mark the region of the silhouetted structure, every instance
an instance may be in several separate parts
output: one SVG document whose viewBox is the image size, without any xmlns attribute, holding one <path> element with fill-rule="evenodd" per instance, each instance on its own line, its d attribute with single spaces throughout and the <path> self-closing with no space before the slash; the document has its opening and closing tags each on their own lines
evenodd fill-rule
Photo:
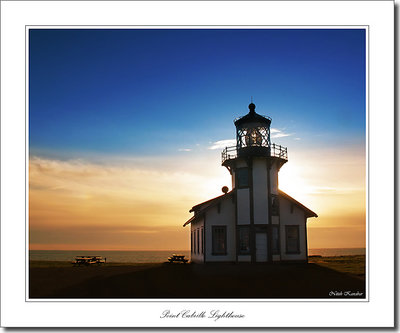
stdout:
<svg viewBox="0 0 400 333">
<path fill-rule="evenodd" d="M 192 261 L 197 263 L 212 262 L 268 262 L 291 261 L 307 261 L 307 234 L 306 225 L 308 217 L 318 217 L 315 213 L 282 191 L 278 190 L 278 173 L 283 164 L 288 161 L 287 148 L 271 143 L 270 138 L 270 130 L 271 118 L 257 114 L 255 110 L 255 105 L 251 102 L 248 114 L 234 121 L 236 128 L 236 146 L 225 148 L 222 153 L 222 165 L 228 169 L 232 177 L 232 191 L 228 192 L 226 188 L 222 189 L 225 194 L 192 207 L 190 212 L 194 212 L 194 216 L 183 225 L 191 224 L 191 253 Z"/>
</svg>

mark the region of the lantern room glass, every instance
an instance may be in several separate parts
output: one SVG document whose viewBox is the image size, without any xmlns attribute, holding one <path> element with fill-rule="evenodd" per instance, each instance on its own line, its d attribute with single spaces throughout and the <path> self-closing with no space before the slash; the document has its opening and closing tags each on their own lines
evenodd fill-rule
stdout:
<svg viewBox="0 0 400 333">
<path fill-rule="evenodd" d="M 254 127 L 248 127 L 238 128 L 237 133 L 237 148 L 254 147 L 270 147 L 270 132 L 269 127 L 265 126 L 256 126 Z"/>
</svg>

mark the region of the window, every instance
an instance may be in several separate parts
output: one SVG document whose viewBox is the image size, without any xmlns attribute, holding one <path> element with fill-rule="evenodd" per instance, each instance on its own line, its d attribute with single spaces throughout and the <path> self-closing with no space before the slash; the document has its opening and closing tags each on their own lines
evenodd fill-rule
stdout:
<svg viewBox="0 0 400 333">
<path fill-rule="evenodd" d="M 192 234 L 192 238 L 193 242 L 192 241 L 193 247 L 193 251 L 191 252 L 196 253 L 196 230 L 193 230 Z"/>
<path fill-rule="evenodd" d="M 239 227 L 238 228 L 238 236 L 239 234 L 238 243 L 238 254 L 250 254 L 250 230 L 248 226 L 241 226 Z"/>
<path fill-rule="evenodd" d="M 278 195 L 271 194 L 271 212 L 272 216 L 279 216 L 279 200 Z"/>
<path fill-rule="evenodd" d="M 204 254 L 204 232 L 202 227 L 201 230 L 201 253 Z"/>
<path fill-rule="evenodd" d="M 196 235 L 197 249 L 197 254 L 201 253 L 200 252 L 199 249 L 200 245 L 199 240 L 199 229 L 196 230 Z"/>
<path fill-rule="evenodd" d="M 249 172 L 248 168 L 241 168 L 237 169 L 237 184 L 238 188 L 244 188 L 249 187 Z"/>
<path fill-rule="evenodd" d="M 286 252 L 289 253 L 300 253 L 299 238 L 299 227 L 298 225 L 296 226 L 286 226 Z"/>
<path fill-rule="evenodd" d="M 226 236 L 226 226 L 212 226 L 212 254 L 215 255 L 226 255 L 226 241 L 227 243 Z"/>
<path fill-rule="evenodd" d="M 265 126 L 254 126 L 256 127 L 240 128 L 237 132 L 238 144 L 240 148 L 256 146 L 261 146 L 268 147 L 270 139 L 269 138 L 270 134 L 269 133 L 269 127 Z"/>
<path fill-rule="evenodd" d="M 272 228 L 272 253 L 274 254 L 278 254 L 280 253 L 280 249 L 279 232 L 279 226 L 277 225 L 273 225 Z"/>
<path fill-rule="evenodd" d="M 261 146 L 262 142 L 262 136 L 258 130 L 258 128 L 251 128 L 247 130 L 245 138 L 246 146 Z"/>
</svg>

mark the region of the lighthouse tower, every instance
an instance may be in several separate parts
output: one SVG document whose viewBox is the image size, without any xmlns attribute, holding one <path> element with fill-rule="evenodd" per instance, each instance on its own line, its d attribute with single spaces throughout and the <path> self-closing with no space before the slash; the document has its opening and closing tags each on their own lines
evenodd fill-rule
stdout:
<svg viewBox="0 0 400 333">
<path fill-rule="evenodd" d="M 278 188 L 278 173 L 283 164 L 287 162 L 287 148 L 271 143 L 270 136 L 271 118 L 255 113 L 255 105 L 251 102 L 248 114 L 234 121 L 236 128 L 236 146 L 225 148 L 222 153 L 222 165 L 228 169 L 232 177 L 232 191 L 224 186 L 222 190 L 224 194 L 193 206 L 190 210 L 194 214 L 183 226 L 191 225 L 191 261 L 195 263 L 222 262 L 262 262 L 269 263 L 286 261 L 307 262 L 308 255 L 307 248 L 307 219 L 318 215 Z"/>
<path fill-rule="evenodd" d="M 257 114 L 255 110 L 255 104 L 250 103 L 248 114 L 234 121 L 236 128 L 236 146 L 226 148 L 222 153 L 222 165 L 226 167 L 232 176 L 232 187 L 236 192 L 236 213 L 237 261 L 266 262 L 272 262 L 274 254 L 279 254 L 279 233 L 280 227 L 278 181 L 278 173 L 283 164 L 287 162 L 287 148 L 271 143 L 270 136 L 270 130 L 271 118 Z"/>
</svg>

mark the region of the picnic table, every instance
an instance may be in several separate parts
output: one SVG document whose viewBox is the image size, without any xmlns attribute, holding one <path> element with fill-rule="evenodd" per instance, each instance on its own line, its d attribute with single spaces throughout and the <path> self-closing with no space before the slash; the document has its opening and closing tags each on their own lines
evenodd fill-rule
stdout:
<svg viewBox="0 0 400 333">
<path fill-rule="evenodd" d="M 75 261 L 73 263 L 74 266 L 79 266 L 83 265 L 87 266 L 94 265 L 98 265 L 105 264 L 106 262 L 106 258 L 103 259 L 102 257 L 98 256 L 77 256 L 76 258 L 75 256 Z"/>
<path fill-rule="evenodd" d="M 184 263 L 184 264 L 188 262 L 188 260 L 187 258 L 186 260 L 184 255 L 179 255 L 173 254 L 172 256 L 168 258 L 169 263 L 180 262 L 180 263 Z"/>
</svg>

